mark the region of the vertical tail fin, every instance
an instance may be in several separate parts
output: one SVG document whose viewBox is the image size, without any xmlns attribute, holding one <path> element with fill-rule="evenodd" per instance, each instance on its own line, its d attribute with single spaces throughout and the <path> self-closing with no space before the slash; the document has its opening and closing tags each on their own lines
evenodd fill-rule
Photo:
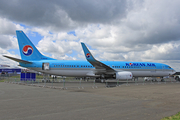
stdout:
<svg viewBox="0 0 180 120">
<path fill-rule="evenodd" d="M 16 31 L 19 47 L 20 52 L 21 56 L 21 59 L 24 60 L 45 60 L 49 59 L 47 60 L 53 59 L 48 57 L 47 57 L 41 54 L 29 39 L 24 33 L 23 31 L 18 30 Z"/>
</svg>

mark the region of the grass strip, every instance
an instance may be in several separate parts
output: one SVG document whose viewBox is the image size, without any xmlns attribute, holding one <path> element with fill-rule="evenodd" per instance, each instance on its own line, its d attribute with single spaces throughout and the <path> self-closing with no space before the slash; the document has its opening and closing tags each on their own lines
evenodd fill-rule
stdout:
<svg viewBox="0 0 180 120">
<path fill-rule="evenodd" d="M 180 120 L 180 112 L 175 115 L 168 117 L 166 117 L 160 120 Z"/>
</svg>

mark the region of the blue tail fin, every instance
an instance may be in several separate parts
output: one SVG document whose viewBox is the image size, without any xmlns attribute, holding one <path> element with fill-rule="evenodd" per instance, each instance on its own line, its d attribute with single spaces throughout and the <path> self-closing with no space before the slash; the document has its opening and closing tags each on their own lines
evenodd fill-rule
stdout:
<svg viewBox="0 0 180 120">
<path fill-rule="evenodd" d="M 45 56 L 41 54 L 29 39 L 24 33 L 23 31 L 18 30 L 16 31 L 19 47 L 20 52 L 21 56 L 21 59 L 24 60 L 53 60 L 53 58 L 50 58 Z"/>
</svg>

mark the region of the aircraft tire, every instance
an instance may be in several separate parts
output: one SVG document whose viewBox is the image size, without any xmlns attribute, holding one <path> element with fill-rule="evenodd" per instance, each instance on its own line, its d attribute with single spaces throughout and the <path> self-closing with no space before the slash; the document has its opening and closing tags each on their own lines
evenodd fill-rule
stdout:
<svg viewBox="0 0 180 120">
<path fill-rule="evenodd" d="M 176 81 L 180 81 L 179 77 L 177 75 L 175 78 Z"/>
<path fill-rule="evenodd" d="M 100 83 L 102 81 L 100 79 L 96 79 L 95 81 L 96 83 Z"/>
<path fill-rule="evenodd" d="M 164 79 L 161 79 L 161 82 L 164 82 Z"/>
</svg>

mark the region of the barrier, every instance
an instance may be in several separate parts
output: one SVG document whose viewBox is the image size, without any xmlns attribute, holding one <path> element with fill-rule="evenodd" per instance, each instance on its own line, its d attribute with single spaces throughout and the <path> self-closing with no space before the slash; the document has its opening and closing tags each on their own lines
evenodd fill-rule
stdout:
<svg viewBox="0 0 180 120">
<path fill-rule="evenodd" d="M 70 78 L 66 78 L 66 81 L 64 78 L 60 78 L 60 77 L 55 80 L 50 78 L 48 82 L 44 81 L 43 83 L 42 79 L 36 79 L 35 74 L 34 75 L 30 74 L 22 73 L 19 78 L 7 77 L 3 77 L 4 80 L 5 78 L 4 82 L 15 84 L 26 85 L 30 86 L 34 86 L 48 88 L 61 89 L 65 90 L 67 89 L 71 90 L 78 89 L 89 89 L 102 88 L 106 87 L 108 88 L 113 87 L 117 87 L 121 86 L 122 87 L 126 86 L 139 85 L 137 86 L 144 85 L 148 85 L 159 84 L 160 85 L 164 84 L 179 83 L 179 81 L 177 81 L 173 78 L 164 79 L 164 81 L 161 81 L 160 77 L 159 79 L 158 77 L 157 81 L 144 81 L 144 79 L 142 78 L 137 79 L 139 80 L 130 80 L 128 79 L 123 81 L 121 80 L 104 80 L 104 83 L 97 83 L 96 84 L 95 79 L 88 79 L 88 81 L 82 80 L 83 79 Z"/>
<path fill-rule="evenodd" d="M 21 76 L 20 80 L 23 81 L 35 81 L 36 79 L 36 73 L 21 73 L 20 78 Z"/>
</svg>

